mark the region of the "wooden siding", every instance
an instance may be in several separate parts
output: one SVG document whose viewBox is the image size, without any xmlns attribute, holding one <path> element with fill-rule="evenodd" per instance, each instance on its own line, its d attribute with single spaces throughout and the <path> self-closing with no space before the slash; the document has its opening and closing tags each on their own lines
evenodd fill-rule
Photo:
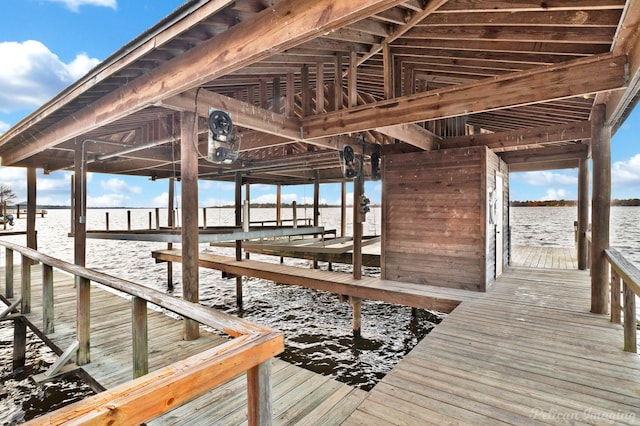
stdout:
<svg viewBox="0 0 640 426">
<path fill-rule="evenodd" d="M 503 172 L 506 191 L 504 198 L 504 216 L 505 236 L 508 225 L 508 176 L 505 164 L 492 152 L 484 147 L 466 148 L 385 156 L 383 187 L 382 274 L 385 279 L 444 286 L 469 290 L 484 291 L 495 276 L 495 231 L 487 244 L 486 185 L 495 185 L 495 170 Z M 505 258 L 508 252 L 505 246 Z"/>
</svg>

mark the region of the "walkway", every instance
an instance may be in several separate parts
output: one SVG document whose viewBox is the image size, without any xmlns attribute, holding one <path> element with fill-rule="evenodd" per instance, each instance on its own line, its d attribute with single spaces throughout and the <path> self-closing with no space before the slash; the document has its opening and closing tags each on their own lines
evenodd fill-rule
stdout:
<svg viewBox="0 0 640 426">
<path fill-rule="evenodd" d="M 372 391 L 345 424 L 351 425 L 426 424 L 569 424 L 640 424 L 640 356 L 622 351 L 622 328 L 609 322 L 608 316 L 589 314 L 590 289 L 588 272 L 578 271 L 518 268 L 514 267 L 503 274 L 483 298 L 463 302 L 398 364 Z"/>
</svg>

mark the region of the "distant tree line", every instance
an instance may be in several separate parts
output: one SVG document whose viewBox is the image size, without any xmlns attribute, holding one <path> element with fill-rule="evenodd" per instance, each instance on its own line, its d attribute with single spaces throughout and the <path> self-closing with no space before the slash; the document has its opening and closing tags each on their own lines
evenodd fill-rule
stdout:
<svg viewBox="0 0 640 426">
<path fill-rule="evenodd" d="M 567 207 L 576 206 L 578 201 L 574 200 L 554 200 L 534 201 L 529 200 L 525 201 L 511 201 L 510 205 L 514 207 Z M 631 199 L 614 199 L 610 202 L 612 206 L 640 206 L 640 199 L 636 198 Z"/>
</svg>

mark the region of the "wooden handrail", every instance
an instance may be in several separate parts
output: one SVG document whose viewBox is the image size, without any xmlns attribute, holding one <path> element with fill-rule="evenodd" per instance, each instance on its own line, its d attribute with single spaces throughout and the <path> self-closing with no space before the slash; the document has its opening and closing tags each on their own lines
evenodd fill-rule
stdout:
<svg viewBox="0 0 640 426">
<path fill-rule="evenodd" d="M 282 333 L 198 304 L 182 300 L 142 285 L 60 260 L 26 247 L 0 240 L 0 246 L 5 246 L 7 253 L 15 251 L 21 253 L 24 263 L 30 268 L 31 264 L 27 259 L 43 263 L 47 276 L 52 277 L 51 267 L 67 272 L 77 277 L 115 289 L 133 296 L 134 335 L 142 336 L 134 340 L 134 370 L 140 377 L 112 389 L 63 408 L 33 420 L 39 424 L 56 424 L 73 420 L 74 424 L 102 424 L 141 423 L 152 419 L 216 387 L 243 372 L 247 372 L 248 418 L 251 425 L 269 423 L 271 414 L 270 375 L 270 359 L 284 350 L 284 339 Z M 146 372 L 146 301 L 235 337 L 231 341 L 150 373 Z M 47 306 L 53 307 L 53 301 L 43 300 L 43 313 L 45 329 L 53 330 L 52 315 Z M 20 295 L 30 301 L 30 286 L 23 284 L 23 291 L 29 293 Z M 13 284 L 13 277 L 7 279 L 7 291 Z M 23 274 L 30 275 L 30 270 L 23 270 Z"/>
<path fill-rule="evenodd" d="M 624 351 L 637 353 L 636 296 L 640 297 L 640 270 L 620 253 L 619 251 L 613 248 L 610 248 L 605 251 L 605 256 L 611 267 L 611 318 L 612 322 L 619 323 L 621 306 L 620 299 L 621 281 L 622 287 L 623 300 L 622 309 L 624 313 Z"/>
</svg>

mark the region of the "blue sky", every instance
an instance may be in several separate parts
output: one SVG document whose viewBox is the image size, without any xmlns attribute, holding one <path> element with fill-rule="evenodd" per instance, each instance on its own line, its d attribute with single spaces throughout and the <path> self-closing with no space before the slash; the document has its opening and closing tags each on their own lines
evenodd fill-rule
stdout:
<svg viewBox="0 0 640 426">
<path fill-rule="evenodd" d="M 4 132 L 111 54 L 182 4 L 183 0 L 18 0 L 3 1 L 0 22 L 0 133 Z M 90 174 L 88 185 L 88 206 L 165 207 L 167 202 L 167 182 L 163 180 L 153 182 L 145 178 L 109 175 Z M 617 198 L 640 198 L 640 107 L 636 109 L 612 140 L 612 197 Z M 577 170 L 511 174 L 511 200 L 575 199 L 577 195 Z M 38 204 L 69 205 L 70 177 L 69 172 L 57 172 L 45 176 L 38 170 Z M 199 202 L 202 207 L 233 203 L 233 184 L 206 181 L 199 185 Z M 11 186 L 20 202 L 26 199 L 25 170 L 0 166 L 0 183 Z M 310 186 L 283 187 L 283 200 L 301 202 L 312 200 L 314 189 Z M 266 185 L 251 185 L 251 199 L 255 201 L 275 201 L 275 187 Z M 320 201 L 331 203 L 340 203 L 340 186 L 336 184 L 321 185 Z M 374 204 L 380 201 L 380 182 L 367 182 L 365 191 Z"/>
</svg>

